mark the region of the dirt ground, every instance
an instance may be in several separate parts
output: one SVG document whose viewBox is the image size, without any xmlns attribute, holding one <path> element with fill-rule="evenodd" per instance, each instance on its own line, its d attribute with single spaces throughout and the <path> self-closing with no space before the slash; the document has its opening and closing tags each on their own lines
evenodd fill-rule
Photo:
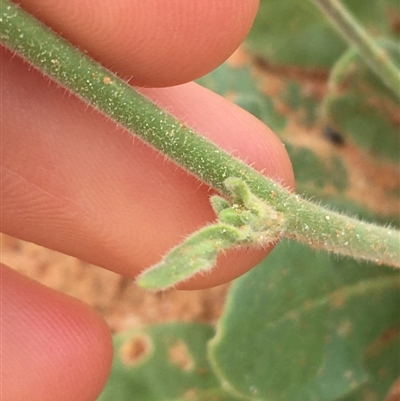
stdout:
<svg viewBox="0 0 400 401">
<path fill-rule="evenodd" d="M 136 286 L 132 280 L 69 256 L 1 234 L 0 239 L 1 261 L 25 275 L 50 287 L 77 298 L 90 305 L 103 315 L 110 326 L 112 331 L 116 332 L 150 323 L 172 321 L 178 320 L 183 321 L 214 322 L 221 313 L 228 285 L 220 286 L 212 289 L 193 291 L 169 291 L 161 293 L 157 293 L 146 291 Z"/>
</svg>

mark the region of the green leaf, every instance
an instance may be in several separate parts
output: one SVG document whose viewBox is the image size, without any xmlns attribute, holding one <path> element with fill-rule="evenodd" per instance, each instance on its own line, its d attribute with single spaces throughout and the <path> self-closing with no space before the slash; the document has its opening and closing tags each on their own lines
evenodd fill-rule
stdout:
<svg viewBox="0 0 400 401">
<path fill-rule="evenodd" d="M 248 66 L 232 66 L 228 63 L 224 63 L 219 67 L 203 77 L 197 80 L 197 83 L 225 97 L 266 123 L 272 129 L 281 132 L 287 123 L 287 118 L 276 110 L 272 99 L 266 96 L 259 88 L 257 80 L 253 75 L 251 68 Z"/>
<path fill-rule="evenodd" d="M 148 289 L 161 290 L 170 288 L 184 281 L 197 274 L 203 274 L 212 269 L 215 265 L 219 252 L 234 246 L 247 238 L 247 230 L 243 230 L 228 224 L 219 223 L 206 226 L 194 233 L 185 240 L 170 251 L 160 262 L 144 271 L 137 278 L 137 283 L 140 287 Z"/>
<path fill-rule="evenodd" d="M 325 159 L 313 150 L 306 147 L 298 146 L 294 146 L 289 143 L 286 144 L 286 148 L 290 156 L 295 174 L 296 182 L 303 192 L 306 191 L 309 195 L 313 195 L 317 193 L 321 194 L 329 186 L 334 188 L 337 193 L 341 193 L 348 188 L 348 174 L 347 169 L 344 165 L 342 160 L 337 156 L 333 154 Z"/>
<path fill-rule="evenodd" d="M 98 401 L 130 401 L 134 400 L 147 401 L 233 401 L 238 399 L 224 392 L 215 377 L 208 363 L 206 355 L 206 344 L 215 332 L 210 326 L 196 323 L 170 323 L 151 326 L 124 332 L 115 336 L 114 341 L 115 354 L 110 378 Z"/>
<path fill-rule="evenodd" d="M 252 74 L 252 69 L 248 66 L 236 67 L 225 63 L 199 80 L 200 84 L 233 101 L 261 120 L 277 133 L 286 144 L 286 149 L 291 159 L 295 174 L 297 188 L 300 193 L 304 193 L 308 196 L 317 196 L 323 194 L 329 187 L 329 193 L 332 194 L 332 187 L 340 194 L 348 187 L 348 174 L 347 169 L 342 160 L 337 155 L 335 149 L 331 149 L 329 157 L 326 156 L 327 151 L 323 148 L 323 154 L 319 155 L 314 149 L 296 144 L 298 137 L 318 123 L 318 109 L 320 101 L 304 90 L 301 84 L 291 79 L 282 78 L 282 89 L 272 97 L 267 95 L 263 90 L 268 91 L 269 82 L 268 77 L 264 80 Z M 244 105 L 240 100 L 252 98 L 252 102 Z M 289 119 L 296 121 L 296 125 L 288 124 Z M 279 109 L 288 110 L 284 112 Z"/>
<path fill-rule="evenodd" d="M 378 220 L 384 223 L 399 224 L 398 205 L 400 191 L 395 169 L 391 177 L 386 177 L 384 173 L 366 177 L 364 173 L 379 169 L 374 158 L 367 159 L 363 154 L 354 158 L 354 152 L 361 152 L 361 146 L 356 148 L 347 141 L 346 130 L 343 135 L 339 127 L 335 130 L 343 137 L 344 145 L 331 144 L 323 131 L 335 127 L 335 122 L 329 119 L 330 111 L 321 110 L 321 99 L 304 85 L 289 78 L 280 77 L 279 86 L 280 90 L 276 91 L 276 79 L 269 74 L 262 75 L 253 73 L 253 69 L 250 65 L 238 67 L 227 62 L 201 79 L 199 83 L 240 105 L 239 99 L 248 98 L 253 100 L 247 110 L 273 129 L 285 144 L 294 169 L 297 192 L 309 198 L 320 200 L 325 204 L 333 203 L 336 210 L 345 210 L 351 207 L 351 215 L 355 214 L 354 210 L 364 209 L 363 216 L 368 217 L 368 209 L 371 203 L 365 204 L 365 195 L 358 196 L 357 188 L 360 184 L 360 180 L 364 180 L 367 186 L 368 198 L 382 206 L 382 195 L 391 203 L 369 211 L 371 216 L 380 216 Z M 358 159 L 365 161 L 361 166 Z M 335 120 L 340 121 L 340 113 Z M 349 103 L 347 108 L 354 107 Z M 392 170 L 397 168 L 394 164 Z M 356 113 L 353 117 L 358 118 Z M 393 149 L 398 145 L 394 144 Z"/>
<path fill-rule="evenodd" d="M 364 265 L 348 259 L 338 261 L 322 252 L 318 254 L 299 244 L 283 242 L 257 267 L 236 282 L 230 292 L 224 316 L 218 323 L 216 336 L 210 344 L 209 352 L 213 367 L 221 380 L 229 385 L 232 392 L 255 400 L 272 401 L 293 401 L 316 400 L 320 401 L 347 400 L 360 400 L 355 396 L 368 391 L 380 400 L 399 373 L 399 360 L 390 356 L 400 352 L 398 339 L 399 327 L 400 281 L 398 272 L 380 266 Z"/>
<path fill-rule="evenodd" d="M 250 50 L 275 65 L 293 66 L 305 69 L 327 69 L 334 64 L 347 47 L 344 41 L 319 10 L 311 1 L 299 0 L 261 0 L 260 8 L 255 21 L 246 41 Z M 362 25 L 366 27 L 371 34 L 377 36 L 381 35 L 398 38 L 399 33 L 396 27 L 396 12 L 399 16 L 398 5 L 393 1 L 359 0 L 343 0 L 344 5 L 352 12 Z"/>
<path fill-rule="evenodd" d="M 305 90 L 300 83 L 288 78 L 281 77 L 282 83 L 282 89 L 272 97 L 266 94 L 270 83 L 268 75 L 264 80 L 258 76 L 253 74 L 250 66 L 236 67 L 224 62 L 220 67 L 198 80 L 200 84 L 229 99 L 245 109 L 264 122 L 280 136 L 286 145 L 286 149 L 291 159 L 295 175 L 298 192 L 303 193 L 307 196 L 322 197 L 328 188 L 331 196 L 333 187 L 337 193 L 342 194 L 348 187 L 348 174 L 346 166 L 334 148 L 330 149 L 328 158 L 326 145 L 321 156 L 313 149 L 297 144 L 299 136 L 314 128 L 316 124 L 322 124 L 319 118 L 320 100 L 316 98 Z M 296 121 L 296 125 L 288 124 L 289 120 Z M 242 102 L 243 98 L 253 101 Z M 325 142 L 321 135 L 320 142 Z M 315 137 L 311 139 L 315 142 Z"/>
<path fill-rule="evenodd" d="M 332 72 L 329 83 L 329 91 L 324 101 L 322 114 L 325 118 L 324 123 L 333 127 L 352 144 L 367 152 L 372 156 L 386 162 L 393 162 L 397 164 L 400 151 L 400 127 L 399 110 L 400 104 L 398 100 L 370 70 L 355 50 L 350 48 L 336 64 Z M 397 42 L 381 41 L 382 46 L 387 50 L 396 64 L 400 66 L 400 48 Z"/>
<path fill-rule="evenodd" d="M 383 400 L 386 394 L 388 389 L 393 385 L 393 374 L 388 373 L 387 366 L 393 367 L 392 372 L 400 373 L 400 364 L 399 351 L 400 337 L 398 328 L 394 328 L 386 330 L 381 337 L 367 348 L 364 360 L 366 368 L 370 373 L 369 378 L 369 382 L 355 390 L 355 391 L 343 397 L 340 401 L 364 401 L 370 399 L 375 396 L 375 399 Z"/>
</svg>

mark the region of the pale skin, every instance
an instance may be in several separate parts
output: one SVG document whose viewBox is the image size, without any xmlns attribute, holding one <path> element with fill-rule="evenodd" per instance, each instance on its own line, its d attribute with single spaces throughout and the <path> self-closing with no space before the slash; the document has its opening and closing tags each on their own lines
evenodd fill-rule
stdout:
<svg viewBox="0 0 400 401">
<path fill-rule="evenodd" d="M 3 48 L 1 54 L 1 175 L 1 232 L 57 250 L 130 277 L 158 261 L 171 248 L 192 232 L 215 218 L 209 203 L 210 189 L 131 136 L 30 68 Z M 257 12 L 258 0 L 204 0 L 200 2 L 152 0 L 144 2 L 121 0 L 103 0 L 100 4 L 92 0 L 71 0 L 60 4 L 60 0 L 19 0 L 22 6 L 123 77 L 129 78 L 132 85 L 147 86 L 142 91 L 170 112 L 221 146 L 287 186 L 293 187 L 293 173 L 284 147 L 272 132 L 259 121 L 227 101 L 192 83 L 186 83 L 214 69 L 235 50 L 245 37 Z M 1 276 L 2 298 L 1 308 L 2 342 L 2 397 L 7 400 L 56 401 L 88 401 L 96 399 L 108 377 L 112 355 L 110 332 L 104 320 L 84 304 L 33 282 L 3 265 Z M 184 289 L 207 288 L 232 280 L 251 268 L 268 253 L 269 249 L 231 251 L 219 259 L 217 268 L 207 276 L 197 277 L 182 285 Z"/>
</svg>

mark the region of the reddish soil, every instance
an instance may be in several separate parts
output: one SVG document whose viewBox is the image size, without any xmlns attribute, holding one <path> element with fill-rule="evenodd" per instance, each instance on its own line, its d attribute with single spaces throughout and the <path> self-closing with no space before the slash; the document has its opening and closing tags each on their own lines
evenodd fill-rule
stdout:
<svg viewBox="0 0 400 401">
<path fill-rule="evenodd" d="M 32 278 L 48 286 L 82 300 L 93 307 L 103 315 L 114 332 L 150 323 L 180 320 L 187 321 L 214 322 L 221 313 L 227 289 L 227 285 L 206 290 L 190 291 L 170 291 L 159 293 L 145 291 L 135 285 L 134 281 L 117 274 L 81 261 L 75 258 L 32 244 L 4 235 L 0 235 L 1 259 L 3 263 Z"/>
</svg>

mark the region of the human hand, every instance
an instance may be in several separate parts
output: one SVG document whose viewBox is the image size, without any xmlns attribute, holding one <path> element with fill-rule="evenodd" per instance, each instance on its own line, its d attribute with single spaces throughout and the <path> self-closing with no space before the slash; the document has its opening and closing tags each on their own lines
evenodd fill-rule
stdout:
<svg viewBox="0 0 400 401">
<path fill-rule="evenodd" d="M 1 50 L 2 124 L 2 232 L 60 251 L 128 276 L 133 276 L 158 260 L 184 237 L 215 218 L 209 204 L 210 190 L 150 148 L 133 138 L 97 112 L 91 110 L 5 50 Z M 139 86 L 168 86 L 189 81 L 215 68 L 241 43 L 252 22 L 259 2 L 234 0 L 191 2 L 152 0 L 143 5 L 136 2 L 108 0 L 98 3 L 90 0 L 62 2 L 51 0 L 20 0 L 22 6 L 115 72 Z M 4 266 L 2 273 L 2 394 L 5 400 L 95 400 L 109 374 L 112 353 L 109 330 L 102 319 L 81 303 L 30 281 Z M 291 166 L 281 143 L 262 123 L 227 101 L 194 84 L 190 84 L 162 89 L 140 89 L 144 94 L 222 147 L 288 186 L 294 185 Z M 220 258 L 217 268 L 207 276 L 197 277 L 185 283 L 184 288 L 210 287 L 233 279 L 252 267 L 265 256 L 268 250 L 235 251 Z"/>
</svg>

